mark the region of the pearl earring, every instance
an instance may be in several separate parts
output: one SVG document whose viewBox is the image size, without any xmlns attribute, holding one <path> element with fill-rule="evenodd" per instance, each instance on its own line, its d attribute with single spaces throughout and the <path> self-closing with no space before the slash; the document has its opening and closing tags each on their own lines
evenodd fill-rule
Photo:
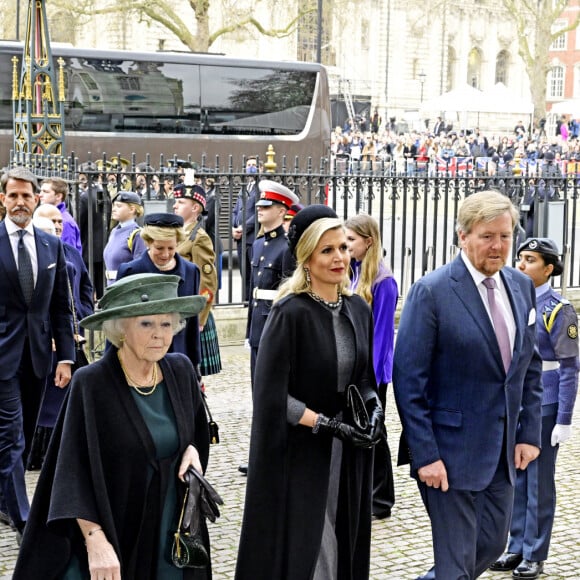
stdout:
<svg viewBox="0 0 580 580">
<path fill-rule="evenodd" d="M 311 278 L 309 269 L 308 268 L 304 268 L 305 278 L 306 276 L 306 281 L 308 285 L 309 287 L 311 283 Z"/>
</svg>

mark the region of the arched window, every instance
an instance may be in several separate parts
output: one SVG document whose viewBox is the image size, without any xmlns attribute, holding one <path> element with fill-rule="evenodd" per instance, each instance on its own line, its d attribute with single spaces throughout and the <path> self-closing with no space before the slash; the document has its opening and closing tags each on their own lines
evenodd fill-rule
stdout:
<svg viewBox="0 0 580 580">
<path fill-rule="evenodd" d="M 467 83 L 476 88 L 480 88 L 481 78 L 482 55 L 479 49 L 473 48 L 470 52 L 468 56 Z"/>
<path fill-rule="evenodd" d="M 563 98 L 564 94 L 564 67 L 559 65 L 553 66 L 548 74 L 548 86 L 547 88 L 548 98 L 551 99 Z"/>
<path fill-rule="evenodd" d="M 507 51 L 503 50 L 499 52 L 496 58 L 495 81 L 496 84 L 500 82 L 507 86 L 508 84 L 509 55 Z"/>
</svg>

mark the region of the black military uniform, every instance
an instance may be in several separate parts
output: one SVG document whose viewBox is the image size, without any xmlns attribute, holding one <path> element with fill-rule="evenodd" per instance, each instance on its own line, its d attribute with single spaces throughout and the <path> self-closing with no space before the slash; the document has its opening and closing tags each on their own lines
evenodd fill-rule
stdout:
<svg viewBox="0 0 580 580">
<path fill-rule="evenodd" d="M 286 234 L 282 222 L 278 227 L 259 236 L 253 243 L 252 251 L 249 306 L 246 336 L 252 351 L 251 362 L 251 373 L 252 381 L 260 338 L 272 305 L 272 301 L 282 280 L 291 274 L 294 268 L 294 260 L 289 250 Z M 262 180 L 259 185 L 261 195 L 255 206 L 270 206 L 274 204 L 284 205 L 288 209 L 294 204 L 298 203 L 298 197 L 282 184 L 267 180 Z"/>
</svg>

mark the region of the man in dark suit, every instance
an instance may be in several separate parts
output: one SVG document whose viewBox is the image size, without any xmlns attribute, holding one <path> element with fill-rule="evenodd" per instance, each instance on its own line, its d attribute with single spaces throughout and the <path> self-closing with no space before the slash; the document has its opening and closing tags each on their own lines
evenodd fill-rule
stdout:
<svg viewBox="0 0 580 580">
<path fill-rule="evenodd" d="M 97 171 L 96 165 L 90 161 L 79 167 L 79 177 L 82 175 L 86 177 L 86 182 L 83 182 L 83 187 L 79 186 L 79 217 L 78 221 L 81 237 L 83 260 L 92 276 L 92 280 L 98 297 L 102 296 L 104 288 L 105 271 L 103 253 L 108 237 L 112 206 L 111 198 L 96 181 Z"/>
<path fill-rule="evenodd" d="M 32 227 L 32 216 L 39 199 L 37 178 L 25 168 L 14 168 L 5 173 L 0 180 L 1 190 L 0 199 L 7 211 L 5 220 L 0 225 L 0 484 L 8 513 L 18 531 L 22 532 L 28 516 L 29 505 L 25 486 L 23 460 L 33 435 L 45 381 L 51 370 L 54 339 L 58 362 L 55 375 L 55 385 L 64 388 L 70 380 L 72 363 L 75 356 L 72 315 L 69 304 L 66 265 L 62 243 L 56 238 Z"/>
<path fill-rule="evenodd" d="M 251 259 L 253 243 L 256 237 L 256 215 L 255 204 L 260 195 L 257 177 L 259 172 L 258 161 L 256 157 L 249 157 L 246 161 L 246 168 L 247 180 L 240 192 L 232 213 L 232 236 L 237 246 L 238 262 L 243 282 L 244 300 L 250 300 Z"/>
<path fill-rule="evenodd" d="M 501 555 L 506 543 L 513 500 L 516 469 L 525 469 L 539 454 L 541 423 L 541 360 L 535 345 L 535 292 L 530 280 L 516 270 L 505 265 L 511 254 L 512 236 L 519 215 L 508 198 L 495 191 L 483 191 L 467 197 L 459 209 L 457 230 L 462 251 L 456 259 L 416 282 L 407 296 L 399 327 L 394 357 L 394 390 L 406 440 L 399 454 L 406 452 L 431 521 L 435 566 L 425 577 L 440 580 L 475 579 Z"/>
</svg>

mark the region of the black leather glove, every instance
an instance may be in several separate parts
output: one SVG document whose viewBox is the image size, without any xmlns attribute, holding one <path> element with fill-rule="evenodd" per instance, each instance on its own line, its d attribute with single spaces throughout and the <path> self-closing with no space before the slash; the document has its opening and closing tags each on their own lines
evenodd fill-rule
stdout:
<svg viewBox="0 0 580 580">
<path fill-rule="evenodd" d="M 369 390 L 362 396 L 365 396 L 365 405 L 369 418 L 369 424 L 368 433 L 370 438 L 374 444 L 378 443 L 382 438 L 386 438 L 385 425 L 385 417 L 384 412 L 378 393 L 374 390 Z"/>
<path fill-rule="evenodd" d="M 321 433 L 326 432 L 356 447 L 371 448 L 374 444 L 369 435 L 348 424 L 342 422 L 334 418 L 329 418 L 322 414 L 319 414 L 314 430 L 315 433 Z"/>
</svg>

